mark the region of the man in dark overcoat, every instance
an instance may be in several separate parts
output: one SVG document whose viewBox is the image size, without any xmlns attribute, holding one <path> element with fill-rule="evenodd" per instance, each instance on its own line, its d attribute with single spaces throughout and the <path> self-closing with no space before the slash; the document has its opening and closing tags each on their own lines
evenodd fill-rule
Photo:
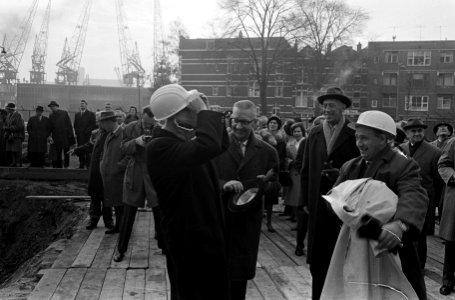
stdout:
<svg viewBox="0 0 455 300">
<path fill-rule="evenodd" d="M 99 119 L 101 112 L 96 112 L 96 120 L 99 128 L 92 131 L 92 135 L 89 142 L 74 149 L 74 153 L 77 155 L 83 152 L 91 153 L 91 159 L 89 167 L 88 190 L 88 194 L 91 198 L 89 213 L 90 218 L 86 228 L 88 230 L 92 230 L 97 227 L 98 221 L 102 215 L 106 229 L 112 229 L 114 226 L 112 218 L 112 208 L 104 205 L 104 188 L 100 170 L 100 163 L 102 158 L 104 145 L 108 133 L 100 126 Z"/>
<path fill-rule="evenodd" d="M 229 299 L 229 288 L 224 211 L 221 199 L 218 178 L 212 159 L 224 152 L 229 144 L 222 113 L 208 110 L 202 95 L 196 91 L 187 91 L 178 84 L 170 84 L 162 87 L 155 91 L 150 100 L 150 106 L 156 120 L 165 122 L 164 127 L 155 130 L 152 140 L 147 148 L 147 166 L 153 184 L 156 190 L 162 215 L 162 226 L 166 255 L 168 272 L 171 285 L 171 299 L 194 300 L 225 300 Z"/>
<path fill-rule="evenodd" d="M 73 128 L 68 112 L 59 109 L 59 104 L 55 101 L 51 101 L 49 105 L 51 112 L 49 119 L 51 123 L 51 147 L 55 153 L 56 157 L 52 161 L 52 166 L 55 168 L 60 168 L 65 167 L 66 169 L 69 165 L 69 156 L 67 154 L 71 147 L 76 144 Z M 64 163 L 62 157 L 64 157 Z"/>
<path fill-rule="evenodd" d="M 113 207 L 115 211 L 115 226 L 111 229 L 106 230 L 106 234 L 110 234 L 119 233 L 123 210 L 123 182 L 125 171 L 125 156 L 122 152 L 120 146 L 123 139 L 123 127 L 118 125 L 118 115 L 113 111 L 105 111 L 100 113 L 99 123 L 108 133 L 104 144 L 102 157 L 100 163 L 100 172 L 102 177 L 104 190 L 104 207 Z"/>
<path fill-rule="evenodd" d="M 14 167 L 21 166 L 22 144 L 25 138 L 25 130 L 24 121 L 21 114 L 16 111 L 16 107 L 14 103 L 10 102 L 5 108 L 8 114 L 5 122 L 4 131 L 4 138 L 6 146 L 6 154 L 7 160 L 11 164 L 8 166 Z"/>
<path fill-rule="evenodd" d="M 124 136 L 120 146 L 123 153 L 128 159 L 123 185 L 123 201 L 124 207 L 117 250 L 112 259 L 117 262 L 122 260 L 127 250 L 138 208 L 144 207 L 146 198 L 148 206 L 152 208 L 154 217 L 155 229 L 155 235 L 158 240 L 158 245 L 161 249 L 162 246 L 160 224 L 161 220 L 159 207 L 155 189 L 151 182 L 150 176 L 147 171 L 146 160 L 146 147 L 152 137 L 152 131 L 156 123 L 152 112 L 149 106 L 145 106 L 143 110 L 141 119 L 137 121 L 133 121 L 126 125 L 124 129 Z"/>
<path fill-rule="evenodd" d="M 356 124 L 350 124 L 356 131 L 356 144 L 360 151 L 360 156 L 349 161 L 342 166 L 339 177 L 336 184 L 349 180 L 364 178 L 372 178 L 383 182 L 399 197 L 394 217 L 387 223 L 382 225 L 382 230 L 379 236 L 377 250 L 386 249 L 390 251 L 397 248 L 401 263 L 402 271 L 414 289 L 419 299 L 426 299 L 426 291 L 423 271 L 420 267 L 418 255 L 416 250 L 415 243 L 423 227 L 429 201 L 424 188 L 422 187 L 418 164 L 413 160 L 407 157 L 401 152 L 391 148 L 390 141 L 396 136 L 396 125 L 394 121 L 388 114 L 378 111 L 368 111 L 361 114 Z"/>
<path fill-rule="evenodd" d="M 420 264 L 423 270 L 424 269 L 427 257 L 427 246 L 426 235 L 434 235 L 435 221 L 435 202 L 439 201 L 444 184 L 438 172 L 438 161 L 443 151 L 427 142 L 424 138 L 425 137 L 424 130 L 428 127 L 419 119 L 410 119 L 403 128 L 407 134 L 408 141 L 400 146 L 404 153 L 415 160 L 418 164 L 420 168 L 420 175 L 422 179 L 422 185 L 427 192 L 429 200 L 429 204 L 424 226 L 418 241 L 417 248 L 420 260 Z"/>
<path fill-rule="evenodd" d="M 45 161 L 45 155 L 48 151 L 47 142 L 49 137 L 51 133 L 51 124 L 48 118 L 42 115 L 44 110 L 43 106 L 36 106 L 36 115 L 29 118 L 27 125 L 28 139 L 28 158 L 30 162 L 30 167 L 44 167 Z"/>
<path fill-rule="evenodd" d="M 451 138 L 439 160 L 438 165 L 438 169 L 441 176 L 446 185 L 445 190 L 445 194 L 443 199 L 444 203 L 441 216 L 439 230 L 439 236 L 445 240 L 444 262 L 443 266 L 442 285 L 439 292 L 444 295 L 448 295 L 453 291 L 455 284 L 455 204 L 455 138 Z"/>
<path fill-rule="evenodd" d="M 78 146 L 84 145 L 85 143 L 89 142 L 92 130 L 96 129 L 96 120 L 95 113 L 88 110 L 86 100 L 82 99 L 80 105 L 80 111 L 75 114 L 74 125 L 74 129 Z M 88 168 L 90 161 L 90 153 L 85 152 L 79 155 L 79 169 Z"/>
<path fill-rule="evenodd" d="M 346 161 L 357 156 L 359 152 L 355 144 L 354 130 L 346 125 L 350 122 L 344 118 L 343 111 L 351 105 L 351 100 L 343 94 L 341 88 L 328 88 L 327 93 L 317 98 L 318 102 L 322 105 L 325 118 L 321 124 L 312 128 L 306 141 L 301 173 L 302 189 L 302 200 L 300 204 L 307 212 L 309 216 L 307 261 L 310 265 L 310 269 L 312 276 L 312 299 L 319 299 L 328 269 L 333 251 L 341 225 L 340 221 L 337 217 L 328 207 L 326 201 L 320 196 L 326 194 L 332 187 L 338 175 L 338 170 Z"/>
<path fill-rule="evenodd" d="M 215 159 L 216 164 L 219 175 L 226 215 L 230 283 L 231 283 L 231 300 L 244 300 L 246 294 L 247 280 L 254 278 L 260 238 L 262 216 L 264 207 L 262 201 L 248 210 L 240 212 L 233 212 L 228 209 L 228 202 L 233 195 L 257 186 L 258 182 L 257 176 L 273 171 L 278 175 L 279 163 L 277 151 L 270 145 L 256 138 L 253 131 L 253 123 L 256 119 L 256 106 L 250 100 L 242 100 L 234 103 L 231 126 L 230 145 L 227 151 Z M 273 179 L 277 181 L 277 175 Z"/>
</svg>

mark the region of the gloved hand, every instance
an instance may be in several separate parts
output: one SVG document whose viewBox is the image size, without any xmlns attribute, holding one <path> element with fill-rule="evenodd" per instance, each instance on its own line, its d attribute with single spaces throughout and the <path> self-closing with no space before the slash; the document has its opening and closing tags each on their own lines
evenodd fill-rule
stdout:
<svg viewBox="0 0 455 300">
<path fill-rule="evenodd" d="M 390 251 L 397 247 L 402 247 L 402 240 L 403 232 L 397 221 L 394 221 L 383 225 L 381 234 L 379 236 L 378 241 L 379 243 L 377 247 L 379 249 L 386 249 Z"/>
<path fill-rule="evenodd" d="M 329 169 L 324 169 L 321 171 L 321 175 L 327 177 L 331 182 L 335 182 L 337 179 L 339 175 L 339 169 L 335 168 L 331 168 Z"/>
<path fill-rule="evenodd" d="M 231 181 L 226 182 L 223 187 L 223 190 L 229 192 L 233 192 L 237 193 L 242 192 L 244 188 L 242 183 L 239 181 L 235 180 L 231 180 Z"/>
</svg>

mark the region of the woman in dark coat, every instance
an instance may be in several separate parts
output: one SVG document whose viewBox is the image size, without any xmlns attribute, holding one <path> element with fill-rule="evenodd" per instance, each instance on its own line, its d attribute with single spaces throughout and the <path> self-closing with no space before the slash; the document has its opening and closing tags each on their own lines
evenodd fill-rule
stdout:
<svg viewBox="0 0 455 300">
<path fill-rule="evenodd" d="M 28 145 L 28 158 L 30 162 L 30 167 L 43 167 L 45 162 L 44 160 L 48 147 L 47 141 L 51 133 L 51 126 L 50 122 L 48 118 L 42 115 L 44 110 L 42 106 L 37 106 L 36 111 L 36 115 L 31 117 L 30 118 L 27 124 L 28 140 L 27 147 Z"/>
</svg>

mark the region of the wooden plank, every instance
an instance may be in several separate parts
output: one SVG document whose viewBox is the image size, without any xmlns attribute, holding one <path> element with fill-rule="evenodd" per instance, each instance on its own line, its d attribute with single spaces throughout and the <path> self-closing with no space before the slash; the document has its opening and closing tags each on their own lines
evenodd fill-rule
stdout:
<svg viewBox="0 0 455 300">
<path fill-rule="evenodd" d="M 111 260 L 117 244 L 118 236 L 117 234 L 110 234 L 106 235 L 105 233 L 103 240 L 102 240 L 95 257 L 92 264 L 92 268 L 109 268 L 111 265 Z"/>
<path fill-rule="evenodd" d="M 75 299 L 78 292 L 81 284 L 87 271 L 87 268 L 76 268 L 74 269 L 69 269 L 65 274 L 53 295 L 51 300 L 62 300 Z"/>
<path fill-rule="evenodd" d="M 249 280 L 247 284 L 246 299 L 251 300 L 262 300 L 264 299 L 258 289 L 253 280 Z"/>
<path fill-rule="evenodd" d="M 280 268 L 275 268 L 273 269 L 266 269 L 266 270 L 271 278 L 278 287 L 282 294 L 284 294 L 286 299 L 298 299 L 302 297 L 297 289 L 288 277 L 284 274 Z"/>
<path fill-rule="evenodd" d="M 104 280 L 106 273 L 106 269 L 88 269 L 80 288 L 75 300 L 85 300 L 98 299 L 100 295 Z"/>
<path fill-rule="evenodd" d="M 309 268 L 309 266 L 296 266 L 294 268 L 298 274 L 300 274 L 304 280 L 310 284 L 311 287 L 312 283 L 312 277 Z"/>
<path fill-rule="evenodd" d="M 21 179 L 47 181 L 79 181 L 88 182 L 88 170 L 82 169 L 72 169 L 40 168 L 18 167 L 0 167 L 0 179 Z"/>
<path fill-rule="evenodd" d="M 284 239 L 283 239 L 281 234 L 280 234 L 278 230 L 277 233 L 264 233 L 265 236 L 269 238 L 272 243 L 274 244 L 296 265 L 305 265 L 306 263 L 306 257 L 304 256 L 296 256 L 294 253 L 295 246 L 291 244 Z"/>
<path fill-rule="evenodd" d="M 167 275 L 166 269 L 160 268 L 157 269 L 153 268 L 149 268 L 146 272 L 146 280 L 145 295 L 145 299 L 166 300 L 168 291 L 167 285 L 167 281 L 166 277 Z"/>
<path fill-rule="evenodd" d="M 433 298 L 437 300 L 451 300 L 455 299 L 455 294 L 452 293 L 452 294 L 445 296 L 440 294 L 439 291 L 440 286 L 441 288 L 441 283 L 436 282 L 429 278 L 430 277 L 425 277 L 425 281 L 427 293 L 427 295 L 429 295 Z"/>
<path fill-rule="evenodd" d="M 256 275 L 254 279 L 253 280 L 258 289 L 261 293 L 264 299 L 269 300 L 278 300 L 285 299 L 284 297 L 279 291 L 273 281 L 269 276 L 265 270 L 266 269 L 260 268 L 256 270 Z"/>
<path fill-rule="evenodd" d="M 75 233 L 68 244 L 66 246 L 63 252 L 61 253 L 52 266 L 52 268 L 69 268 L 73 263 L 79 253 L 80 250 L 83 246 L 91 233 L 91 231 L 83 229 L 85 230 L 80 230 Z"/>
<path fill-rule="evenodd" d="M 127 271 L 124 291 L 123 295 L 123 299 L 130 300 L 128 299 L 135 300 L 144 299 L 145 295 L 145 274 L 146 274 L 144 269 L 129 269 Z"/>
<path fill-rule="evenodd" d="M 299 299 L 311 299 L 312 295 L 312 292 L 311 281 L 309 282 L 297 272 L 296 267 L 280 267 L 280 268 L 282 272 L 293 284 L 299 294 Z"/>
<path fill-rule="evenodd" d="M 149 233 L 152 213 L 147 211 L 138 213 L 135 224 L 133 230 L 132 242 L 131 244 L 132 248 L 132 252 L 130 264 L 130 268 L 148 268 L 149 244 Z"/>
<path fill-rule="evenodd" d="M 54 200 L 58 200 L 73 199 L 87 201 L 91 201 L 91 197 L 90 196 L 70 195 L 65 196 L 61 195 L 30 195 L 25 197 L 27 199 L 44 199 L 48 200 L 49 199 Z"/>
<path fill-rule="evenodd" d="M 265 248 L 265 246 L 260 242 L 258 253 L 258 261 L 262 267 L 269 267 L 273 268 L 274 267 L 278 267 L 278 264 L 270 254 Z"/>
<path fill-rule="evenodd" d="M 106 274 L 101 292 L 99 299 L 101 300 L 105 300 L 122 299 L 126 276 L 126 269 L 108 269 Z"/>
<path fill-rule="evenodd" d="M 92 232 L 77 256 L 72 265 L 72 267 L 90 267 L 94 259 L 98 249 L 105 235 L 105 228 L 101 228 L 97 227 Z"/>
<path fill-rule="evenodd" d="M 292 266 L 296 265 L 286 254 L 281 251 L 267 236 L 263 234 L 261 240 L 265 248 L 277 262 L 279 266 Z"/>
<path fill-rule="evenodd" d="M 28 299 L 33 300 L 50 299 L 54 293 L 58 285 L 66 272 L 66 269 L 48 269 L 35 287 Z"/>
</svg>

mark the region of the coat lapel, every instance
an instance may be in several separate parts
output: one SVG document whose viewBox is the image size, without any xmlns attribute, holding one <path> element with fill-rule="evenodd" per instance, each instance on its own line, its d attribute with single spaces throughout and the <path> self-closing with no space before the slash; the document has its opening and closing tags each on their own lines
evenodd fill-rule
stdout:
<svg viewBox="0 0 455 300">
<path fill-rule="evenodd" d="M 240 152 L 239 146 L 237 142 L 232 139 L 231 138 L 231 142 L 234 146 L 229 147 L 227 151 L 229 151 L 228 152 L 235 162 L 237 166 L 241 164 L 240 163 L 242 159 L 242 155 Z"/>
<path fill-rule="evenodd" d="M 238 170 L 238 171 L 242 169 L 256 154 L 258 150 L 258 144 L 256 140 L 254 137 L 249 140 L 249 143 L 246 148 L 245 155 L 241 160 Z"/>
<path fill-rule="evenodd" d="M 330 156 L 330 154 L 334 152 L 341 146 L 342 146 L 349 137 L 351 133 L 348 131 L 350 130 L 347 126 L 348 122 L 346 120 L 332 148 L 330 153 L 327 154 Z M 325 138 L 324 139 L 325 141 Z M 327 146 L 326 147 L 327 149 Z"/>
</svg>

